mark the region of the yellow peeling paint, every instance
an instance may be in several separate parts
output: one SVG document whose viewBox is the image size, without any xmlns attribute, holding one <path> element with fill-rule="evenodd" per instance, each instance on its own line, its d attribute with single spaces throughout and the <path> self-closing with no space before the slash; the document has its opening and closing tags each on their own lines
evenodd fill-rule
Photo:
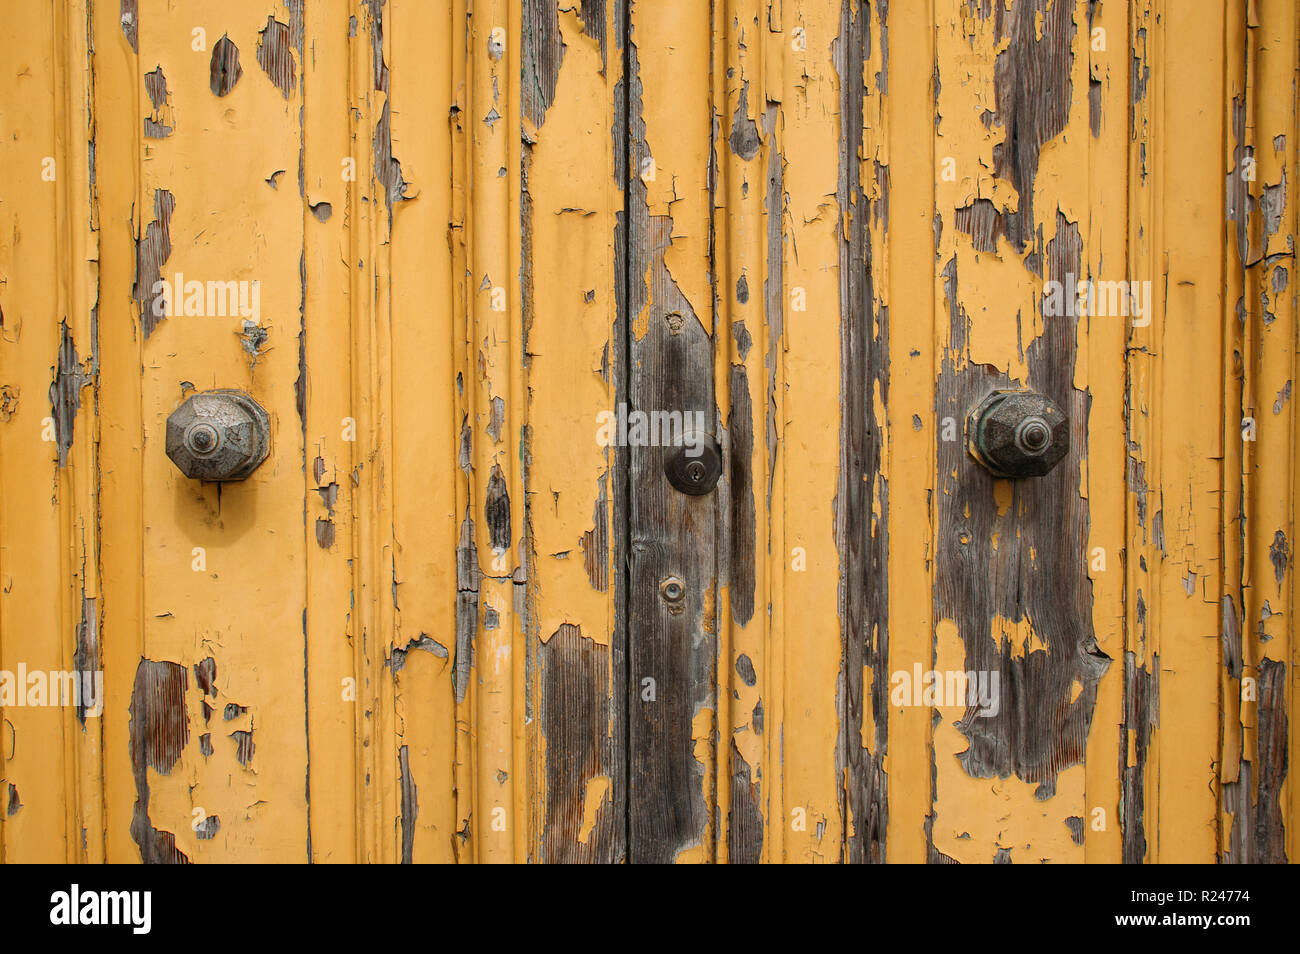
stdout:
<svg viewBox="0 0 1300 954">
<path fill-rule="evenodd" d="M 588 781 L 584 801 L 582 826 L 578 834 L 578 842 L 585 845 L 595 825 L 597 812 L 608 803 L 611 785 L 610 778 L 604 774 L 593 778 Z"/>
<path fill-rule="evenodd" d="M 1057 777 L 1055 792 L 1047 800 L 1036 797 L 1037 785 L 1018 778 L 970 778 L 956 757 L 967 749 L 967 740 L 956 726 L 969 713 L 965 704 L 936 706 L 939 716 L 935 731 L 936 791 L 951 793 L 937 805 L 933 832 L 935 848 L 961 863 L 987 863 L 993 861 L 999 849 L 1009 850 L 1013 863 L 1082 862 L 1084 849 L 1074 844 L 1065 818 L 1083 815 L 1084 768 L 1080 766 L 1062 771 Z M 942 619 L 936 629 L 936 670 L 956 672 L 965 668 L 964 657 L 954 622 Z"/>
<path fill-rule="evenodd" d="M 996 614 L 992 621 L 990 634 L 995 644 L 1004 644 L 1009 648 L 1009 659 L 1023 658 L 1033 652 L 1046 652 L 1050 650 L 1047 644 L 1036 630 L 1030 617 L 1026 614 L 1018 620 L 1010 620 Z"/>
<path fill-rule="evenodd" d="M 175 850 L 192 862 L 630 861 L 627 711 L 643 701 L 626 649 L 656 636 L 653 621 L 628 617 L 629 549 L 661 542 L 628 538 L 626 448 L 597 436 L 642 367 L 625 363 L 659 321 L 698 321 L 725 476 L 692 531 L 715 558 L 688 603 L 699 612 L 700 700 L 672 755 L 698 784 L 700 828 L 664 854 L 681 862 L 890 860 L 1151 862 L 1295 859 L 1300 788 L 1275 760 L 1297 766 L 1297 341 L 1297 20 L 1291 0 L 998 0 L 999 17 L 963 0 L 884 5 L 850 0 L 675 0 L 605 5 L 458 0 L 316 3 L 140 0 L 128 26 L 116 2 L 13 5 L 0 52 L 0 669 L 103 670 L 104 714 L 4 703 L 0 771 L 0 861 L 136 862 Z M 1067 663 L 1049 612 L 1081 595 L 1077 655 L 1106 668 L 1095 685 L 1063 678 L 1042 718 L 1091 707 L 1053 783 L 967 770 L 969 706 L 891 701 L 895 675 L 971 670 L 977 647 L 995 646 L 1003 675 Z M 1025 483 L 998 479 L 972 497 L 973 462 L 940 455 L 965 436 L 963 411 L 937 413 L 943 385 L 986 380 L 1075 394 L 1069 493 L 1042 513 Z M 164 455 L 166 418 L 191 391 L 247 390 L 271 415 L 271 456 L 245 481 L 219 486 L 185 479 Z M 1048 282 L 1065 280 L 1049 253 L 1077 231 L 1080 279 L 1150 282 L 1147 316 L 1081 315 L 1059 380 L 1044 381 Z M 166 245 L 160 277 L 259 283 L 258 315 L 168 316 L 145 334 L 136 267 Z M 1047 44 L 1064 10 L 1069 53 L 1049 79 L 1062 107 L 1010 102 L 1002 83 L 1020 44 Z M 176 705 L 138 717 L 184 727 L 173 765 L 138 765 L 137 673 L 185 678 Z M 626 274 L 627 174 L 644 182 L 647 214 L 664 235 L 638 275 Z M 1048 114 L 1058 125 L 1033 151 L 1031 179 L 1011 180 L 1004 161 Z M 848 465 L 840 445 L 855 401 L 868 421 L 869 468 Z M 212 91 L 212 49 L 223 36 L 238 48 L 241 75 L 223 96 Z M 953 602 L 969 583 L 1009 596 L 974 622 Z M 1079 515 L 1078 553 L 1055 552 L 1035 520 L 1058 526 Z M 641 122 L 650 163 L 628 170 L 623 124 Z M 860 29 L 864 62 L 841 76 L 845 21 Z M 647 293 L 638 312 L 619 316 L 620 302 L 638 281 Z M 1004 223 L 1032 207 L 1020 250 Z M 857 347 L 874 371 L 855 379 L 843 362 Z M 1047 77 L 1046 65 L 1016 63 L 1015 76 Z M 842 581 L 864 567 L 865 599 Z M 996 557 L 954 570 L 960 552 Z"/>
</svg>

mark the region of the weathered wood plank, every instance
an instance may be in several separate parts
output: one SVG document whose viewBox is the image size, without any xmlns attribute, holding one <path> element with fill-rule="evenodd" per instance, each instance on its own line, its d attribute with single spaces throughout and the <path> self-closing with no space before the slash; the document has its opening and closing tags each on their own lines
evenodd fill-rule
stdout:
<svg viewBox="0 0 1300 954">
<path fill-rule="evenodd" d="M 764 825 L 761 807 L 771 774 L 763 761 L 763 720 L 754 716 L 771 688 L 767 652 L 770 630 L 768 610 L 771 581 L 770 520 L 764 520 L 774 437 L 769 433 L 782 311 L 780 260 L 783 196 L 779 190 L 780 158 L 773 147 L 781 88 L 768 89 L 766 62 L 772 52 L 765 6 L 757 0 L 741 0 L 713 8 L 711 233 L 715 320 L 714 374 L 719 411 L 726 407 L 721 438 L 726 467 L 717 492 L 719 523 L 717 710 L 717 861 L 757 863 L 763 852 Z"/>
<path fill-rule="evenodd" d="M 629 410 L 702 415 L 707 433 L 714 434 L 717 418 L 714 378 L 714 331 L 709 234 L 710 119 L 698 91 L 709 88 L 709 8 L 687 0 L 631 7 L 627 63 L 628 193 L 622 225 L 626 231 L 628 283 L 621 310 L 629 343 L 627 398 Z M 638 863 L 711 859 L 715 747 L 715 678 L 717 627 L 717 494 L 694 497 L 677 492 L 665 478 L 664 462 L 674 447 L 633 446 L 629 448 L 627 617 L 628 621 L 629 859 Z M 670 600 L 663 592 L 676 580 L 684 595 Z"/>
<path fill-rule="evenodd" d="M 607 24 L 602 4 L 556 12 L 553 0 L 548 11 L 524 6 L 524 44 L 553 52 L 526 65 L 536 78 L 524 88 L 553 90 L 524 120 L 524 347 L 529 395 L 527 445 L 529 591 L 530 711 L 538 716 L 533 796 L 538 819 L 531 849 L 538 861 L 620 862 L 626 857 L 626 680 L 615 608 L 625 589 L 613 542 L 623 536 L 613 510 L 625 450 L 601 432 L 601 424 L 617 410 L 616 385 L 624 369 L 626 343 L 616 336 L 617 294 L 622 285 L 615 261 L 616 228 L 623 205 L 623 182 L 614 172 L 625 165 L 624 138 L 614 137 L 616 89 L 622 70 L 622 56 L 606 57 L 606 49 L 622 49 L 621 35 L 607 36 L 623 24 Z M 575 161 L 575 144 L 582 144 L 582 161 Z"/>
<path fill-rule="evenodd" d="M 1085 5 L 1020 0 L 1008 7 L 969 9 L 954 3 L 935 11 L 940 23 L 937 51 L 938 264 L 943 294 L 935 346 L 939 357 L 935 414 L 939 427 L 934 567 L 935 671 L 951 686 L 947 673 L 965 673 L 969 688 L 959 698 L 940 693 L 934 739 L 935 803 L 930 829 L 931 860 L 994 861 L 1082 860 L 1082 849 L 1067 820 L 1085 815 L 1084 762 L 1099 684 L 1113 660 L 1098 647 L 1086 551 L 1092 507 L 1086 487 L 1092 376 L 1113 388 L 1122 366 L 1119 353 L 1099 369 L 1086 367 L 1088 324 L 1075 310 L 1058 308 L 1050 289 L 1071 286 L 1084 273 L 1087 179 L 1043 176 L 1047 143 L 1086 170 L 1090 138 Z M 963 429 L 968 413 L 997 388 L 1030 388 L 1055 402 L 1069 419 L 1070 449 L 1064 460 L 1044 476 L 1012 481 L 993 477 L 968 453 Z M 983 53 L 970 71 L 959 54 L 972 44 Z M 993 818 L 1008 806 L 1016 806 L 1010 820 Z"/>
<path fill-rule="evenodd" d="M 871 224 L 874 217 L 888 223 L 888 193 L 871 188 L 876 176 L 863 151 L 867 73 L 872 47 L 871 4 L 843 0 L 833 55 L 840 82 L 839 174 L 836 195 L 842 225 L 838 252 L 840 365 L 839 481 L 835 501 L 835 533 L 840 562 L 839 605 L 843 659 L 839 690 L 841 719 L 836 766 L 844 777 L 841 812 L 846 826 L 842 860 L 854 863 L 885 861 L 888 810 L 884 769 L 887 741 L 888 649 L 888 483 L 881 474 L 883 425 L 880 415 L 888 400 L 888 310 L 876 297 L 873 284 Z"/>
</svg>

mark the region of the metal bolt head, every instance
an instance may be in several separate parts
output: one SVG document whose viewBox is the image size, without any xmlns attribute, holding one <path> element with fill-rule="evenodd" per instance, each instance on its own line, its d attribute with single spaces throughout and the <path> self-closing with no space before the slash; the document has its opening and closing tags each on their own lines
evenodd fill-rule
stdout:
<svg viewBox="0 0 1300 954">
<path fill-rule="evenodd" d="M 165 448 L 168 456 L 187 478 L 209 481 L 236 481 L 244 479 L 265 460 L 269 452 L 269 415 L 250 395 L 238 390 L 219 389 L 193 394 L 167 418 Z"/>
<path fill-rule="evenodd" d="M 1023 420 L 1016 428 L 1014 438 L 1016 447 L 1025 454 L 1032 456 L 1041 456 L 1048 447 L 1052 438 L 1051 426 L 1043 417 L 1036 415 L 1031 415 Z"/>
<path fill-rule="evenodd" d="M 1067 455 L 1070 445 L 1069 422 L 1064 413 L 1051 399 L 1033 390 L 994 390 L 967 415 L 966 429 L 969 453 L 995 476 L 1013 478 L 1041 476 L 1049 472 Z"/>
<path fill-rule="evenodd" d="M 206 421 L 196 421 L 187 428 L 183 437 L 185 448 L 191 453 L 198 457 L 210 457 L 218 451 L 222 444 L 222 435 L 212 424 Z"/>
<path fill-rule="evenodd" d="M 712 437 L 687 434 L 681 447 L 670 449 L 665 460 L 665 473 L 671 485 L 679 491 L 692 496 L 704 495 L 713 490 L 722 472 L 722 457 L 720 445 Z"/>
</svg>

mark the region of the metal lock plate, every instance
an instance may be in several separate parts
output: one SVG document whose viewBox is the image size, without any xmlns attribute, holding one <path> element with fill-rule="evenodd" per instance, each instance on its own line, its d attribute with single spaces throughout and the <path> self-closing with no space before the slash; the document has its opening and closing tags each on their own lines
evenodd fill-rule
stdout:
<svg viewBox="0 0 1300 954">
<path fill-rule="evenodd" d="M 672 449 L 665 461 L 665 473 L 671 485 L 680 492 L 694 496 L 706 495 L 713 490 L 722 472 L 722 455 L 720 445 L 710 436 L 700 437 L 688 435 L 682 446 Z"/>
</svg>

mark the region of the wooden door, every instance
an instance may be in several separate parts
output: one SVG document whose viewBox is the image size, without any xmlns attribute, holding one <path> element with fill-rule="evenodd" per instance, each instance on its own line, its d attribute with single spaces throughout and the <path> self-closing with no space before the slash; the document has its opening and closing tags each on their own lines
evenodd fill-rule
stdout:
<svg viewBox="0 0 1300 954">
<path fill-rule="evenodd" d="M 13 861 L 284 862 L 1272 862 L 1295 858 L 1295 587 L 1297 11 L 1287 0 L 579 0 L 170 0 L 15 4 L 0 50 L 0 858 Z M 238 389 L 268 412 L 269 456 L 243 480 L 188 478 L 167 455 L 168 422 L 195 393 Z M 996 477 L 972 452 L 972 412 L 998 390 L 1029 391 L 1061 412 L 1069 450 L 1040 476 Z M 666 474 L 687 435 L 717 443 L 721 475 L 703 494 L 682 493 Z"/>
</svg>

